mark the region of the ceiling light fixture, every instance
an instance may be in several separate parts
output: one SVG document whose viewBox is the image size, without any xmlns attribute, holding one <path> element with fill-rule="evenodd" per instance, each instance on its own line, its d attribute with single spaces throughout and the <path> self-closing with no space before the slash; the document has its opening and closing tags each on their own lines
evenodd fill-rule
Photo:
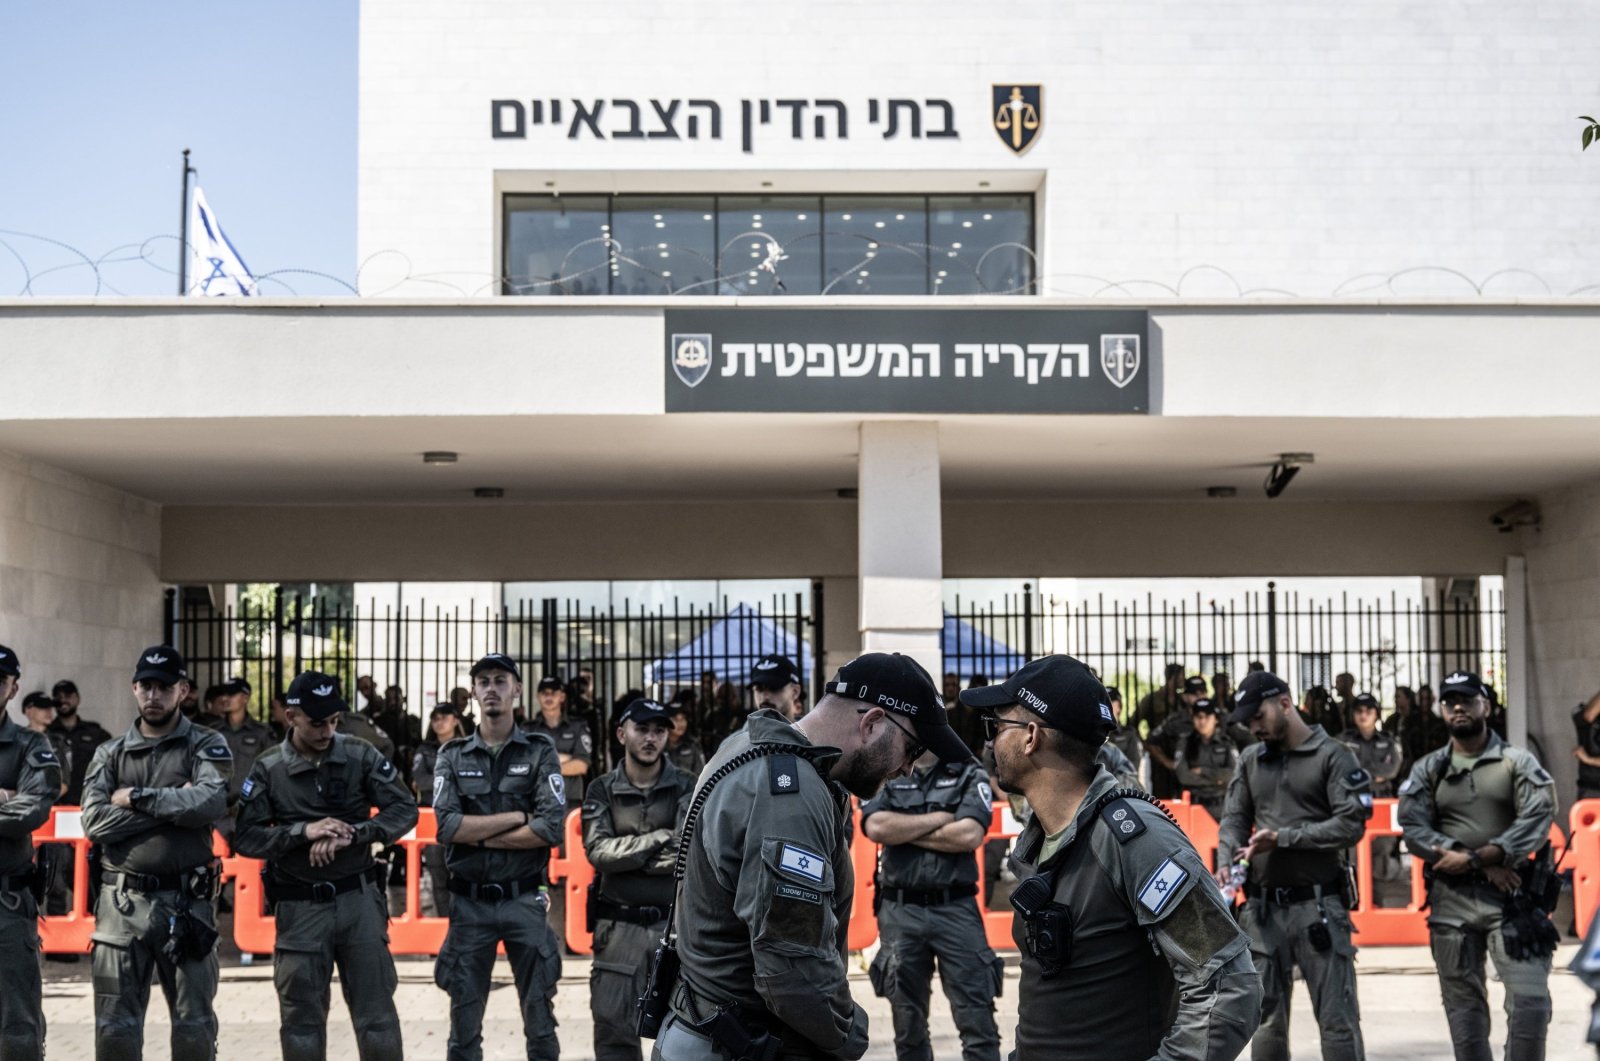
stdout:
<svg viewBox="0 0 1600 1061">
<path fill-rule="evenodd" d="M 498 499 L 503 498 L 505 494 L 505 489 L 498 487 L 478 487 L 473 489 L 473 497 L 483 499 Z"/>
<path fill-rule="evenodd" d="M 1283 453 L 1272 466 L 1264 483 L 1264 493 L 1269 498 L 1276 498 L 1281 495 L 1303 466 L 1314 463 L 1315 458 L 1313 453 Z"/>
<path fill-rule="evenodd" d="M 444 465 L 453 464 L 458 461 L 458 453 L 451 451 L 425 451 L 422 456 L 423 464 L 428 465 Z"/>
</svg>

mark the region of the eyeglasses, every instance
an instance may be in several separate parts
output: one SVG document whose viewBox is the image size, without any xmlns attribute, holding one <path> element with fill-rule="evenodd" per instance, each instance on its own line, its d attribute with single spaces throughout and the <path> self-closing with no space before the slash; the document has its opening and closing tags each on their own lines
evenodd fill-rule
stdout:
<svg viewBox="0 0 1600 1061">
<path fill-rule="evenodd" d="M 905 734 L 908 742 L 908 749 L 906 760 L 909 763 L 920 759 L 926 749 L 913 732 L 894 720 L 890 712 L 884 710 L 884 717 Z M 870 709 L 858 709 L 858 714 L 865 714 Z"/>
<path fill-rule="evenodd" d="M 981 719 L 987 741 L 995 740 L 1001 726 L 1014 726 L 1025 727 L 1032 724 L 1028 721 L 1019 721 L 999 718 L 993 715 L 983 715 Z"/>
</svg>

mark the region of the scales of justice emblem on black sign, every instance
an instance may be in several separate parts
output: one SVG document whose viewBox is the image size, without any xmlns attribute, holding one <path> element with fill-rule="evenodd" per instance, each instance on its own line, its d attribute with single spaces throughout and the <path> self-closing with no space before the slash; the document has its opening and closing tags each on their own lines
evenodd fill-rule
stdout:
<svg viewBox="0 0 1600 1061">
<path fill-rule="evenodd" d="M 1042 85 L 993 85 L 992 90 L 992 108 L 994 129 L 1001 140 L 1015 155 L 1022 156 L 1033 144 L 1042 128 Z"/>
</svg>

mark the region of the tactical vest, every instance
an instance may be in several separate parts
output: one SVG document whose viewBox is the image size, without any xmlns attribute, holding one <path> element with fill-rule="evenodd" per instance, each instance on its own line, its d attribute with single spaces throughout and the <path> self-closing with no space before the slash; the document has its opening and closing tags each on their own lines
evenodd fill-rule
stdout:
<svg viewBox="0 0 1600 1061">
<path fill-rule="evenodd" d="M 663 829 L 673 831 L 677 828 L 676 807 L 682 789 L 676 784 L 657 783 L 648 793 L 642 793 L 630 785 L 625 788 L 612 786 L 609 778 L 600 782 L 609 788 L 609 811 L 613 830 L 616 836 L 635 836 Z M 599 874 L 599 890 L 604 897 L 616 903 L 634 906 L 658 906 L 664 908 L 674 902 L 675 882 L 670 874 L 650 874 L 636 872 Z"/>
<path fill-rule="evenodd" d="M 164 821 L 154 827 L 129 838 L 110 841 L 100 845 L 105 869 L 151 875 L 178 874 L 207 864 L 212 860 L 212 824 L 187 827 Z M 198 774 L 199 757 L 197 745 L 189 739 L 175 738 L 129 747 L 124 738 L 118 738 L 115 750 L 109 754 L 106 769 L 111 780 L 110 788 L 176 788 L 192 781 Z M 200 729 L 190 732 L 209 736 L 212 731 Z"/>
</svg>

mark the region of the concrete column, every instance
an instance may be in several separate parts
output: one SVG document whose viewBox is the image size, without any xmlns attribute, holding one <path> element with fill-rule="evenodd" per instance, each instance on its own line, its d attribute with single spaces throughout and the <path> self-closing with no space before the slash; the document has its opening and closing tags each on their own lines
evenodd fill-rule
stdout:
<svg viewBox="0 0 1600 1061">
<path fill-rule="evenodd" d="M 820 649 L 825 681 L 831 677 L 839 667 L 861 653 L 860 610 L 860 592 L 859 577 L 830 577 L 822 578 L 824 607 L 823 625 L 820 634 Z"/>
<path fill-rule="evenodd" d="M 1528 747 L 1529 719 L 1530 656 L 1528 649 L 1527 564 L 1523 556 L 1511 556 L 1506 558 L 1504 574 L 1505 642 L 1506 669 L 1505 686 L 1508 739 L 1513 745 Z"/>
<path fill-rule="evenodd" d="M 902 652 L 914 656 L 931 674 L 938 675 L 941 664 L 942 602 L 942 544 L 940 466 L 938 428 L 933 421 L 864 422 L 860 427 L 858 529 L 859 553 L 859 624 L 862 651 Z"/>
</svg>

